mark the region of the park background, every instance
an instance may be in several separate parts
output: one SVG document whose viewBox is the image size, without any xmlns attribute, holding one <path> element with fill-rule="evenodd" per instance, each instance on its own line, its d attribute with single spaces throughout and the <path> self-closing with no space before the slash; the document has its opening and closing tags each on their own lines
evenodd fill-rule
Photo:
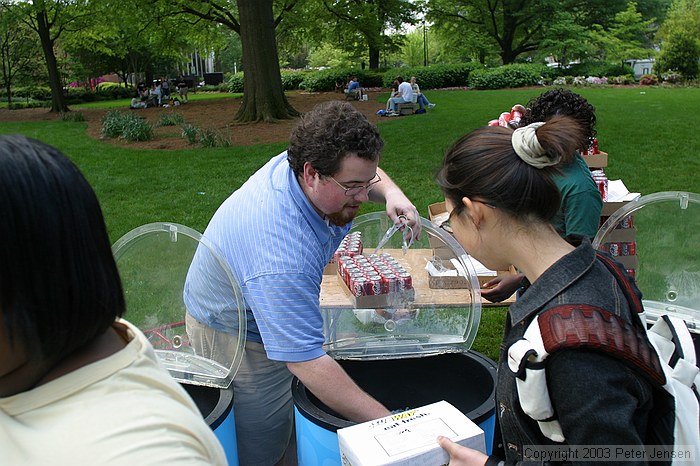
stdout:
<svg viewBox="0 0 700 466">
<path fill-rule="evenodd" d="M 673 189 L 700 193 L 697 127 L 700 92 L 697 81 L 700 52 L 700 8 L 698 0 L 582 1 L 506 1 L 495 4 L 482 0 L 265 1 L 241 0 L 235 2 L 155 1 L 147 6 L 129 0 L 116 3 L 104 0 L 11 2 L 0 1 L 0 54 L 3 88 L 0 94 L 0 133 L 22 133 L 56 146 L 77 163 L 99 195 L 112 242 L 139 225 L 159 221 L 178 222 L 202 232 L 219 204 L 272 156 L 282 151 L 298 115 L 321 101 L 345 98 L 332 90 L 336 79 L 356 74 L 369 93 L 369 101 L 351 103 L 377 124 L 386 144 L 381 163 L 427 218 L 427 205 L 443 199 L 432 178 L 447 148 L 460 136 L 552 87 L 569 87 L 586 97 L 597 109 L 599 147 L 611 156 L 605 171 L 610 179 L 622 179 L 630 191 L 646 194 Z M 187 106 L 128 110 L 137 82 L 190 76 L 196 84 L 204 80 L 203 57 L 209 57 L 221 83 L 193 87 Z M 429 99 L 438 105 L 426 114 L 382 119 L 375 112 L 385 107 L 390 82 L 398 75 L 415 75 Z M 496 359 L 505 308 L 485 310 L 475 348 Z M 633 67 L 639 60 L 654 64 L 641 75 Z M 110 73 L 121 78 L 119 83 L 102 82 Z M 360 213 L 381 208 L 367 204 Z M 218 5 L 215 15 L 206 5 Z"/>
</svg>

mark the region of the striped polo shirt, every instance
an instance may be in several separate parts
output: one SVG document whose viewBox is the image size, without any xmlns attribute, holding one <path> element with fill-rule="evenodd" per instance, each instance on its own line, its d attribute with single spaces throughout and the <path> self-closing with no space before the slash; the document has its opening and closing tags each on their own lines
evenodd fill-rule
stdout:
<svg viewBox="0 0 700 466">
<path fill-rule="evenodd" d="M 302 190 L 287 160 L 288 155 L 284 152 L 273 158 L 252 176 L 220 206 L 204 232 L 204 236 L 219 248 L 241 289 L 247 311 L 247 340 L 264 343 L 268 359 L 295 362 L 311 360 L 323 355 L 323 325 L 319 300 L 323 270 L 351 226 L 338 227 L 327 223 L 315 210 Z M 237 310 L 231 286 L 215 272 L 216 268 L 208 267 L 206 255 L 197 253 L 188 273 L 184 296 L 189 312 L 199 321 L 220 330 L 237 333 Z"/>
</svg>

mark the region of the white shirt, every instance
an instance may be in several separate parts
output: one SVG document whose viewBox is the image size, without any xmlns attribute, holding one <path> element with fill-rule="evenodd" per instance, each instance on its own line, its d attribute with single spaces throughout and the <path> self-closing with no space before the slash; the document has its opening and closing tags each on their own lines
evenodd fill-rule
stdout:
<svg viewBox="0 0 700 466">
<path fill-rule="evenodd" d="M 197 407 L 186 392 L 158 362 L 152 347 L 143 334 L 130 323 L 120 319 L 115 326 L 124 330 L 130 339 L 126 347 L 116 353 L 28 391 L 0 399 L 0 463 L 10 465 L 49 465 L 54 466 L 97 465 L 122 466 L 151 465 L 227 465 L 224 452 L 214 434 L 204 421 Z"/>
<path fill-rule="evenodd" d="M 399 85 L 398 90 L 400 96 L 407 102 L 411 102 L 413 99 L 413 91 L 410 83 L 404 81 Z"/>
</svg>

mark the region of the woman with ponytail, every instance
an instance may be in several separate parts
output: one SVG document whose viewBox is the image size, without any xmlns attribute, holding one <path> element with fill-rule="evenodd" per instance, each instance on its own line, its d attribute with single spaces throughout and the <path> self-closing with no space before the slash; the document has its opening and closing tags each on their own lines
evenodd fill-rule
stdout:
<svg viewBox="0 0 700 466">
<path fill-rule="evenodd" d="M 522 399 L 516 380 L 523 375 L 508 364 L 509 347 L 522 339 L 528 326 L 538 315 L 554 307 L 568 304 L 603 308 L 622 321 L 631 323 L 636 317 L 628 295 L 639 292 L 633 284 L 624 292 L 613 270 L 599 259 L 587 238 L 575 246 L 563 238 L 551 223 L 560 206 L 560 193 L 552 179 L 574 155 L 585 129 L 574 118 L 558 116 L 544 123 L 540 122 L 514 130 L 503 127 L 482 127 L 461 138 L 448 151 L 436 179 L 444 193 L 454 235 L 467 252 L 490 269 L 501 270 L 513 264 L 524 274 L 527 283 L 521 296 L 510 307 L 507 315 L 498 371 L 496 406 L 502 442 L 491 456 L 460 446 L 443 437 L 437 441 L 450 455 L 450 466 L 514 464 L 527 460 L 539 465 L 553 458 L 528 456 L 528 450 L 543 451 L 548 447 L 556 447 L 592 445 L 643 445 L 650 422 L 650 411 L 656 401 L 648 381 L 618 359 L 602 352 L 580 349 L 567 349 L 550 354 L 546 362 L 546 383 L 552 408 L 565 440 L 553 440 L 544 434 L 540 424 L 525 413 L 522 402 L 546 396 L 542 391 Z M 585 464 L 587 460 L 569 458 L 572 464 Z M 605 464 L 617 464 L 611 456 Z M 623 464 L 646 464 L 627 460 Z"/>
</svg>

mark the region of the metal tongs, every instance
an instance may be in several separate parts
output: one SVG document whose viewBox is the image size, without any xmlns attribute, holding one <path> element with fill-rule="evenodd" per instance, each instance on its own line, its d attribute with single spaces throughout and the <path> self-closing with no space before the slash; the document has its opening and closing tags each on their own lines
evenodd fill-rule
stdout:
<svg viewBox="0 0 700 466">
<path fill-rule="evenodd" d="M 375 254 L 381 249 L 383 248 L 396 232 L 403 229 L 403 238 L 402 249 L 404 256 L 407 252 L 407 251 L 414 242 L 414 237 L 413 230 L 409 224 L 408 226 L 408 218 L 404 215 L 399 215 L 399 224 L 393 224 L 386 232 L 378 244 L 374 251 Z M 411 238 L 407 241 L 408 235 Z"/>
</svg>

